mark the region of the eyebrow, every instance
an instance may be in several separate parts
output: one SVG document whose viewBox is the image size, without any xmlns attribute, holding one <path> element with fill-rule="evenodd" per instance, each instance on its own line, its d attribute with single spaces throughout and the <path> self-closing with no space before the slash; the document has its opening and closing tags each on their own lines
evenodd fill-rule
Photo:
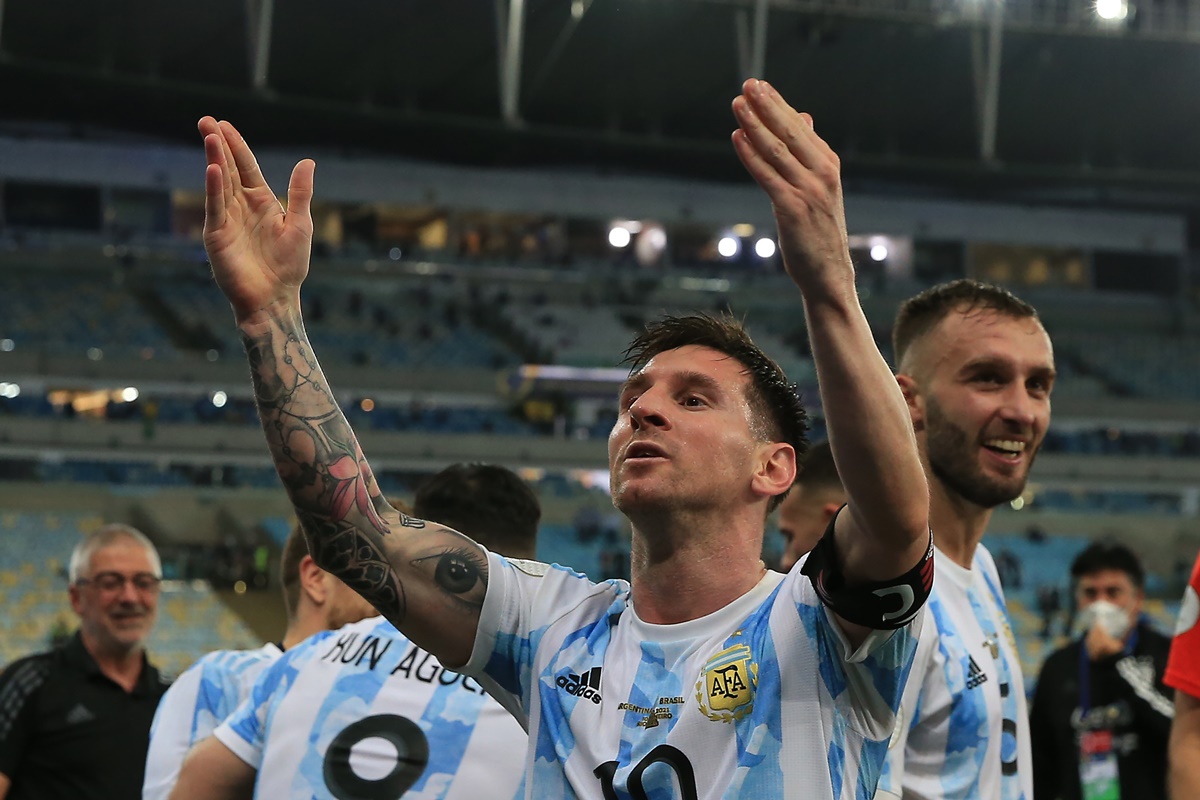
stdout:
<svg viewBox="0 0 1200 800">
<path fill-rule="evenodd" d="M 681 383 L 684 387 L 705 389 L 715 393 L 723 391 L 721 385 L 717 380 L 706 374 L 698 371 L 686 370 L 668 376 Z M 627 379 L 620 389 L 618 397 L 622 397 L 630 390 L 643 388 L 652 381 L 644 372 L 640 372 Z"/>
<path fill-rule="evenodd" d="M 969 361 L 961 368 L 960 373 L 967 373 L 973 370 L 985 367 L 1000 367 L 1011 368 L 1013 364 L 1012 360 L 1000 354 L 985 354 Z M 1031 369 L 1031 375 L 1053 379 L 1057 376 L 1057 370 L 1052 366 L 1041 366 Z"/>
</svg>

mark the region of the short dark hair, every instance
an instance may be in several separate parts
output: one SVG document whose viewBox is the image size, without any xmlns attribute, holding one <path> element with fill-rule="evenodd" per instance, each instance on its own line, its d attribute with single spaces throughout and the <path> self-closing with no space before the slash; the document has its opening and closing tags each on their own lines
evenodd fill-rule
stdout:
<svg viewBox="0 0 1200 800">
<path fill-rule="evenodd" d="M 471 537 L 486 548 L 502 555 L 531 555 L 535 547 L 541 508 L 536 494 L 519 476 L 502 466 L 477 463 L 456 463 L 428 478 L 418 489 L 414 497 L 413 512 L 415 516 L 445 525 Z"/>
<path fill-rule="evenodd" d="M 798 473 L 793 485 L 797 485 L 809 488 L 828 488 L 842 490 L 843 484 L 834 461 L 832 451 L 828 440 L 819 440 L 810 444 L 798 466 Z"/>
<path fill-rule="evenodd" d="M 728 315 L 714 317 L 704 313 L 679 316 L 667 316 L 646 325 L 645 330 L 633 340 L 625 352 L 623 362 L 630 365 L 631 373 L 639 370 L 658 354 L 690 345 L 706 347 L 734 358 L 743 365 L 750 378 L 750 387 L 747 398 L 751 411 L 761 423 L 762 431 L 768 440 L 788 443 L 794 448 L 798 461 L 807 451 L 808 418 L 795 384 L 789 382 L 783 370 L 755 344 L 740 321 Z M 767 510 L 773 510 L 786 497 L 786 492 L 771 498 Z"/>
<path fill-rule="evenodd" d="M 308 543 L 301 526 L 297 523 L 292 528 L 283 546 L 280 564 L 280 581 L 283 592 L 287 616 L 289 620 L 293 618 L 298 607 L 300 595 L 300 564 L 304 557 L 309 554 Z M 397 510 L 407 514 L 411 510 L 408 504 L 401 500 L 387 497 L 388 503 Z"/>
<path fill-rule="evenodd" d="M 1035 308 L 1008 290 L 995 285 L 965 278 L 938 284 L 915 295 L 902 303 L 897 314 L 892 332 L 892 338 L 895 366 L 898 370 L 912 344 L 930 331 L 952 312 L 960 310 L 967 313 L 979 310 L 989 310 L 1017 319 L 1039 319 Z"/>
<path fill-rule="evenodd" d="M 1116 570 L 1126 573 L 1136 587 L 1140 589 L 1144 587 L 1144 570 L 1140 560 L 1134 552 L 1120 543 L 1108 541 L 1094 542 L 1076 556 L 1071 566 L 1072 581 L 1076 582 L 1082 577 L 1106 570 Z"/>
</svg>

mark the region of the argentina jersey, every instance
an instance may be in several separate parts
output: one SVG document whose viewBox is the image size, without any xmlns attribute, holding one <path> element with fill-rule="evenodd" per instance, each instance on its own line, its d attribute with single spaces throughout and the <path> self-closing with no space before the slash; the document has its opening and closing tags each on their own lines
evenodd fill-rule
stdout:
<svg viewBox="0 0 1200 800">
<path fill-rule="evenodd" d="M 255 794 L 260 797 L 301 800 L 316 798 L 351 800 L 384 797 L 411 800 L 507 800 L 519 794 L 527 737 L 520 725 L 473 680 L 443 668 L 433 656 L 416 646 L 381 617 L 373 617 L 309 638 L 262 673 L 245 702 L 214 732 L 219 741 L 258 771 Z"/>
<path fill-rule="evenodd" d="M 869 798 L 875 789 L 921 623 L 892 632 L 874 632 L 854 651 L 798 566 L 786 576 L 769 571 L 753 590 L 709 616 L 674 625 L 649 624 L 637 617 L 624 580 L 597 584 L 565 568 L 489 555 L 489 584 L 472 656 L 464 671 L 475 676 L 528 727 L 531 742 L 526 758 L 526 798 L 680 798 L 687 800 L 747 798 Z"/>
<path fill-rule="evenodd" d="M 937 578 L 926 608 L 928 638 L 922 641 L 902 703 L 900 721 L 890 749 L 878 796 L 922 800 L 1032 800 L 1032 765 L 1027 706 L 1015 641 L 1005 613 L 1005 601 L 993 560 L 983 545 L 978 547 L 970 570 L 963 569 L 940 551 L 935 552 Z"/>
<path fill-rule="evenodd" d="M 165 800 L 176 782 L 183 760 L 193 745 L 210 735 L 220 722 L 233 712 L 248 694 L 260 671 L 271 664 L 283 652 L 274 643 L 258 649 L 242 651 L 217 651 L 204 656 L 180 676 L 165 693 L 156 711 L 150 733 L 143 787 L 143 800 Z"/>
</svg>

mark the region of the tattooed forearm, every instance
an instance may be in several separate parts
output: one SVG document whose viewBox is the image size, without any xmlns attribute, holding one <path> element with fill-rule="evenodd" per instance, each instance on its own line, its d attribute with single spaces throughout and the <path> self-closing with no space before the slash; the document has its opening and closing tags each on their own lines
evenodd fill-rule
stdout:
<svg viewBox="0 0 1200 800">
<path fill-rule="evenodd" d="M 352 430 L 331 393 L 306 336 L 298 313 L 276 315 L 243 334 L 262 426 L 279 474 L 295 508 L 316 564 L 340 578 L 398 626 L 410 619 L 417 628 L 439 629 L 436 613 L 445 609 L 478 617 L 486 591 L 487 561 L 484 551 L 467 537 L 442 526 L 396 512 L 383 497 Z"/>
<path fill-rule="evenodd" d="M 400 624 L 407 615 L 407 599 L 403 586 L 383 551 L 374 540 L 355 527 L 343 521 L 337 522 L 306 512 L 299 511 L 298 516 L 314 561 L 324 569 L 334 574 L 361 595 L 394 624 Z"/>
</svg>

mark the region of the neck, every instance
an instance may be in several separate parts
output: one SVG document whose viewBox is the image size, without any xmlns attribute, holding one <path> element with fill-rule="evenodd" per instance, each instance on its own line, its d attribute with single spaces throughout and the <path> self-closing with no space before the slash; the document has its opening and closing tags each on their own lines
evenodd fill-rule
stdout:
<svg viewBox="0 0 1200 800">
<path fill-rule="evenodd" d="M 127 691 L 131 691 L 138 681 L 143 667 L 144 651 L 140 644 L 129 647 L 105 643 L 83 630 L 81 634 L 84 646 L 104 675 Z"/>
<path fill-rule="evenodd" d="M 973 503 L 950 490 L 937 479 L 930 481 L 930 521 L 935 543 L 940 551 L 955 563 L 970 570 L 975 552 L 989 524 L 992 510 Z"/>
<path fill-rule="evenodd" d="M 633 603 L 641 620 L 654 624 L 672 624 L 702 617 L 722 608 L 752 589 L 767 571 L 760 557 L 763 533 L 762 524 L 706 529 L 700 520 L 691 519 L 650 526 L 634 523 L 631 553 L 631 578 Z"/>
<path fill-rule="evenodd" d="M 329 629 L 323 611 L 301 599 L 295 613 L 289 618 L 288 625 L 281 643 L 284 650 L 289 650 L 311 636 Z"/>
</svg>

